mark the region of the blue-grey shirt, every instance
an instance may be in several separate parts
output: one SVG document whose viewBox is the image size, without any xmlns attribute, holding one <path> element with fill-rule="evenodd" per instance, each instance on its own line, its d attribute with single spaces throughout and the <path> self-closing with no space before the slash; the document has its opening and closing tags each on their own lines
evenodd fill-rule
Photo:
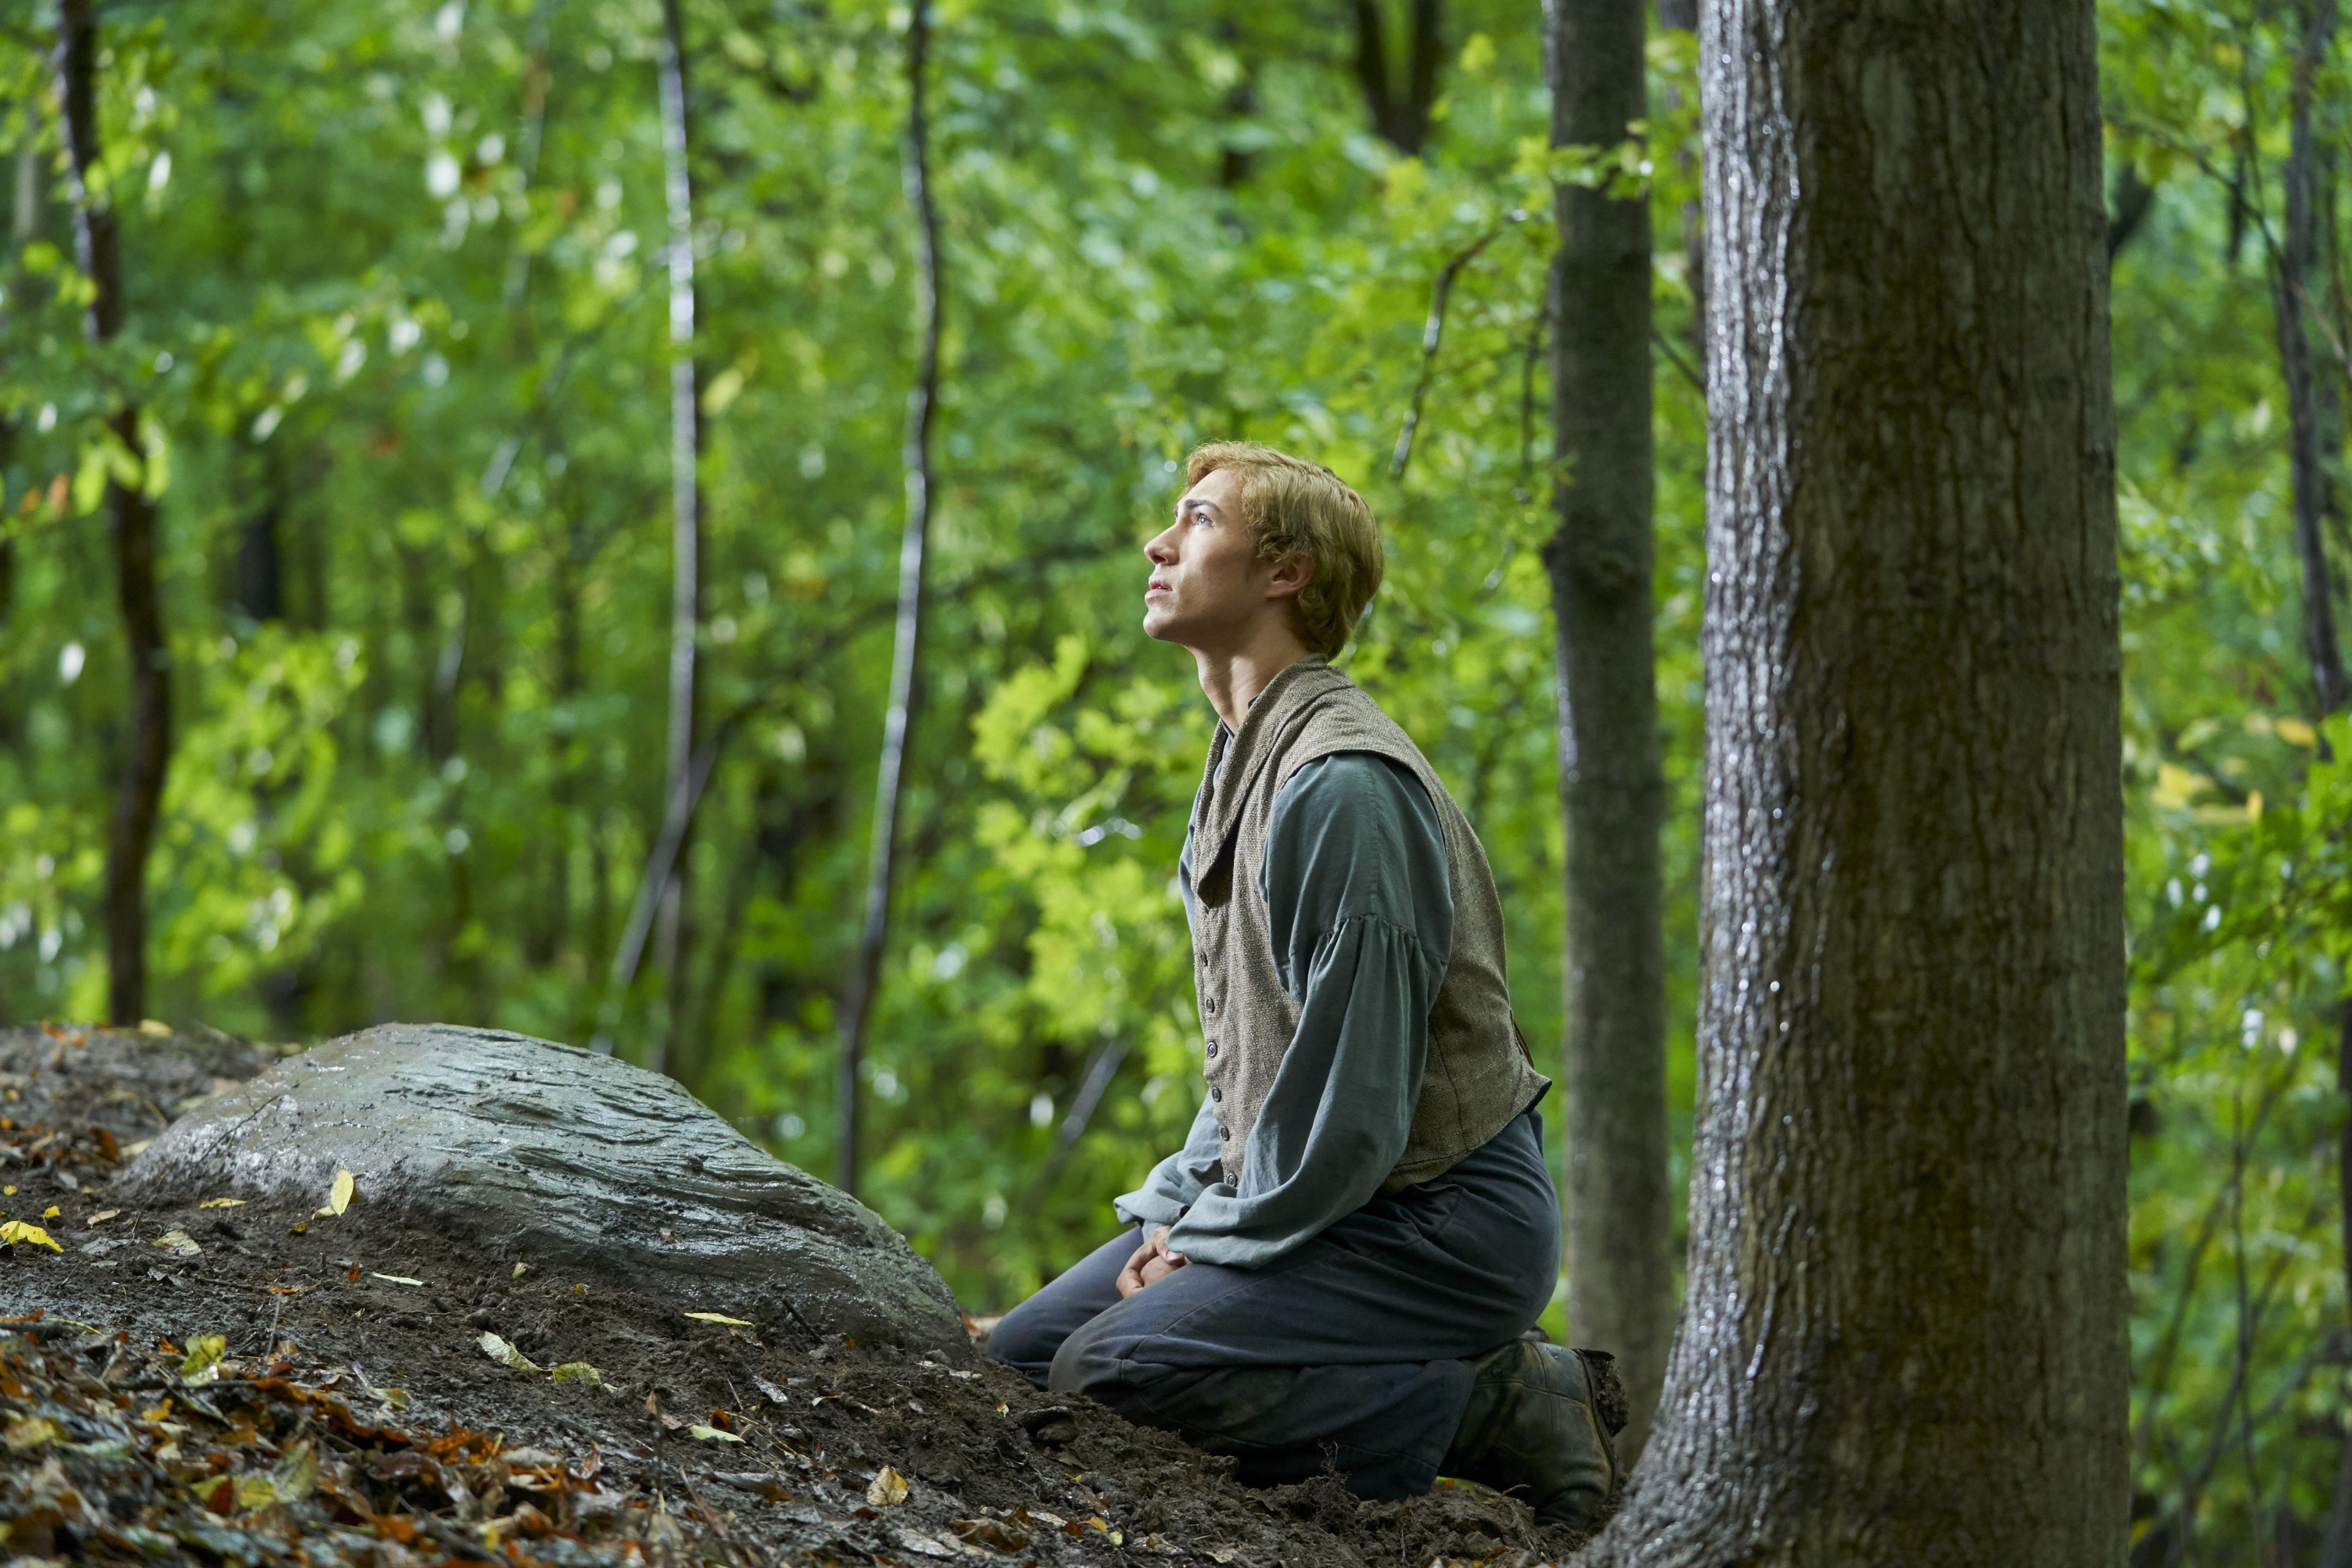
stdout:
<svg viewBox="0 0 2352 1568">
<path fill-rule="evenodd" d="M 1379 754 L 1349 751 L 1310 761 L 1284 784 L 1272 806 L 1257 885 L 1268 909 L 1276 974 L 1300 1009 L 1298 1026 L 1245 1144 L 1241 1172 L 1223 1170 L 1213 1108 L 1203 1102 L 1182 1149 L 1158 1163 L 1140 1189 L 1116 1199 L 1115 1209 L 1129 1224 L 1171 1226 L 1170 1246 L 1194 1261 L 1256 1268 L 1281 1257 L 1373 1197 L 1405 1150 L 1426 1062 L 1429 1013 L 1451 957 L 1454 912 L 1442 826 L 1430 797 L 1409 768 Z M 1189 837 L 1178 867 L 1189 920 L 1195 918 Z"/>
</svg>

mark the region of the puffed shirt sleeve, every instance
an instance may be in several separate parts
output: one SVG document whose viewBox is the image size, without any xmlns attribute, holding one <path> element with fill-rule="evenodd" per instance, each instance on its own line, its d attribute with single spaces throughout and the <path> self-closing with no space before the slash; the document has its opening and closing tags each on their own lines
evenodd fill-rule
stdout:
<svg viewBox="0 0 2352 1568">
<path fill-rule="evenodd" d="M 1426 1061 L 1429 1012 L 1451 956 L 1454 910 L 1442 828 L 1428 794 L 1409 768 L 1372 752 L 1339 752 L 1310 763 L 1286 782 L 1273 805 L 1259 876 L 1281 984 L 1300 1007 L 1299 1022 L 1246 1142 L 1240 1173 L 1217 1167 L 1215 1119 L 1204 1108 L 1182 1152 L 1161 1164 L 1143 1193 L 1120 1200 L 1121 1215 L 1149 1224 L 1172 1224 L 1169 1245 L 1195 1261 L 1249 1268 L 1270 1264 L 1372 1198 L 1406 1147 Z M 1135 1202 L 1152 1193 L 1183 1204 L 1173 1222 Z"/>
</svg>

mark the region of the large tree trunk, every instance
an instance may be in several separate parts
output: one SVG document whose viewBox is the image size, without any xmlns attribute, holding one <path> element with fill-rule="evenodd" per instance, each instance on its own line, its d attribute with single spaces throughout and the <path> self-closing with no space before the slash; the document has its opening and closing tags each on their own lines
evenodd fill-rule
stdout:
<svg viewBox="0 0 2352 1568">
<path fill-rule="evenodd" d="M 1711 326 L 1705 966 L 1687 1300 L 1649 1454 L 1588 1563 L 2118 1565 L 2126 1532 L 2126 1308 L 2118 599 L 2097 82 L 2090 3 L 1722 0 L 1702 20 Z"/>
<path fill-rule="evenodd" d="M 1559 526 L 1546 548 L 1556 621 L 1561 786 L 1566 824 L 1565 1089 L 1568 1318 L 1576 1341 L 1616 1353 L 1633 1415 L 1621 1441 L 1629 1456 L 1642 1447 L 1661 1388 L 1674 1312 L 1664 1095 L 1661 828 L 1664 794 L 1654 667 L 1651 234 L 1646 192 L 1620 197 L 1587 185 L 1558 190 L 1552 358 Z M 1644 118 L 1643 0 L 1547 0 L 1554 146 L 1614 147 Z"/>
<path fill-rule="evenodd" d="M 155 509 L 142 486 L 109 478 L 103 500 L 112 543 L 131 687 L 123 759 L 108 840 L 107 896 L 110 1019 L 118 1024 L 136 1024 L 147 1012 L 144 877 L 171 752 L 171 679 L 157 584 Z M 95 89 L 99 42 L 92 0 L 60 0 L 58 82 L 68 153 L 68 184 L 75 216 L 79 265 L 92 285 L 85 328 L 92 342 L 106 342 L 121 331 L 124 310 L 114 209 L 105 188 L 92 189 L 91 172 L 101 164 Z M 112 436 L 137 468 L 144 465 L 138 405 L 125 400 L 106 421 Z"/>
<path fill-rule="evenodd" d="M 835 1146 L 836 1184 L 854 1194 L 860 1163 L 861 1065 L 887 939 L 898 819 L 906 756 L 922 691 L 919 675 L 927 584 L 927 542 L 932 502 L 931 447 L 940 373 L 941 274 L 937 216 L 930 183 L 926 80 L 931 22 L 928 0 L 913 0 L 908 25 L 908 62 L 909 101 L 903 174 L 915 222 L 915 302 L 919 359 L 907 409 L 902 456 L 907 504 L 902 543 L 891 692 L 879 762 L 863 929 L 844 1005 L 841 1050 L 837 1066 Z"/>
<path fill-rule="evenodd" d="M 688 158 L 691 145 L 681 0 L 664 0 L 664 32 L 659 70 L 669 243 L 667 250 L 671 351 L 672 592 L 667 741 L 664 795 L 666 814 L 690 808 L 688 781 L 698 739 L 700 674 L 698 655 L 702 575 L 698 460 L 701 446 L 695 357 L 698 306 L 693 252 L 693 207 Z M 691 820 L 675 820 L 665 825 L 679 840 L 661 894 L 655 945 L 667 995 L 663 1020 L 651 1037 L 645 1065 L 663 1071 L 684 1000 L 688 857 L 686 841 Z"/>
</svg>

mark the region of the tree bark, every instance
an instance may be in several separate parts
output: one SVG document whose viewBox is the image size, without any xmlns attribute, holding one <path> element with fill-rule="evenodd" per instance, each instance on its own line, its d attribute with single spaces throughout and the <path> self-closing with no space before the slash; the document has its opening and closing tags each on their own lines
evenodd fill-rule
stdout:
<svg viewBox="0 0 2352 1568">
<path fill-rule="evenodd" d="M 929 0 L 912 0 L 908 26 L 908 57 L 909 100 L 902 179 L 915 221 L 915 313 L 919 349 L 916 378 L 908 395 L 902 455 L 907 507 L 902 542 L 891 691 L 878 769 L 863 930 L 843 1009 L 842 1042 L 837 1068 L 835 1129 L 836 1185 L 855 1194 L 860 1162 L 860 1069 L 887 938 L 897 833 L 906 756 L 922 691 L 919 672 L 926 599 L 926 549 L 933 491 L 931 451 L 940 372 L 941 275 L 937 217 L 930 182 L 926 83 L 930 26 Z"/>
<path fill-rule="evenodd" d="M 663 0 L 664 29 L 659 71 L 667 216 L 670 333 L 673 594 L 668 680 L 669 701 L 664 796 L 666 814 L 677 812 L 689 793 L 685 784 L 696 753 L 700 682 L 698 649 L 703 568 L 698 463 L 702 442 L 695 359 L 698 301 L 693 251 L 693 207 L 689 164 L 691 136 L 681 0 Z M 667 990 L 666 1016 L 649 1040 L 645 1066 L 664 1071 L 685 995 L 685 963 L 688 862 L 685 837 L 691 824 L 682 819 L 665 822 L 665 832 L 680 839 L 662 890 L 656 932 L 656 955 Z"/>
<path fill-rule="evenodd" d="M 142 487 L 110 476 L 103 499 L 113 550 L 131 682 L 122 766 L 108 835 L 107 885 L 110 1019 L 121 1026 L 144 1018 L 147 1005 L 145 872 L 171 754 L 171 681 L 157 581 L 155 508 Z M 92 342 L 104 344 L 120 333 L 124 315 L 114 208 L 104 182 L 95 94 L 99 34 L 91 0 L 60 0 L 57 74 L 68 149 L 68 189 L 74 213 L 79 266 L 92 284 L 85 330 Z M 107 420 L 108 428 L 135 467 L 144 469 L 139 405 L 125 398 Z"/>
<path fill-rule="evenodd" d="M 1661 1389 L 1674 1313 L 1664 1095 L 1661 828 L 1664 794 L 1654 662 L 1651 227 L 1646 191 L 1621 197 L 1591 186 L 1562 185 L 1555 195 L 1559 234 L 1551 346 L 1559 526 L 1545 548 L 1555 613 L 1561 787 L 1567 841 L 1564 1100 L 1568 1321 L 1576 1341 L 1616 1354 L 1633 1415 L 1620 1441 L 1628 1456 L 1640 1452 Z M 1645 118 L 1643 0 L 1547 0 L 1547 64 L 1552 89 L 1551 142 L 1556 146 L 1615 147 Z"/>
<path fill-rule="evenodd" d="M 1583 1561 L 1589 1564 L 2121 1564 L 2126 1534 L 2126 1141 L 2118 589 L 2095 45 L 2091 3 L 1721 0 L 1702 17 L 1711 334 L 1704 961 L 1688 1292 L 1658 1421 L 1621 1511 Z"/>
</svg>

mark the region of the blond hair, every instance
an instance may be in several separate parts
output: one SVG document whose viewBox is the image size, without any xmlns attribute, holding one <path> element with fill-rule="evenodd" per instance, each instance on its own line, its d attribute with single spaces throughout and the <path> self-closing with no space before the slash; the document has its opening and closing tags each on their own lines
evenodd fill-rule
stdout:
<svg viewBox="0 0 2352 1568">
<path fill-rule="evenodd" d="M 1270 564 L 1301 553 L 1312 563 L 1313 576 L 1290 603 L 1293 626 L 1311 650 L 1334 658 L 1343 649 L 1384 574 L 1384 551 L 1372 512 L 1361 496 L 1329 469 L 1254 442 L 1212 442 L 1194 448 L 1186 460 L 1188 488 L 1211 473 L 1228 468 L 1237 474 L 1244 519 L 1255 537 L 1257 559 Z"/>
</svg>

